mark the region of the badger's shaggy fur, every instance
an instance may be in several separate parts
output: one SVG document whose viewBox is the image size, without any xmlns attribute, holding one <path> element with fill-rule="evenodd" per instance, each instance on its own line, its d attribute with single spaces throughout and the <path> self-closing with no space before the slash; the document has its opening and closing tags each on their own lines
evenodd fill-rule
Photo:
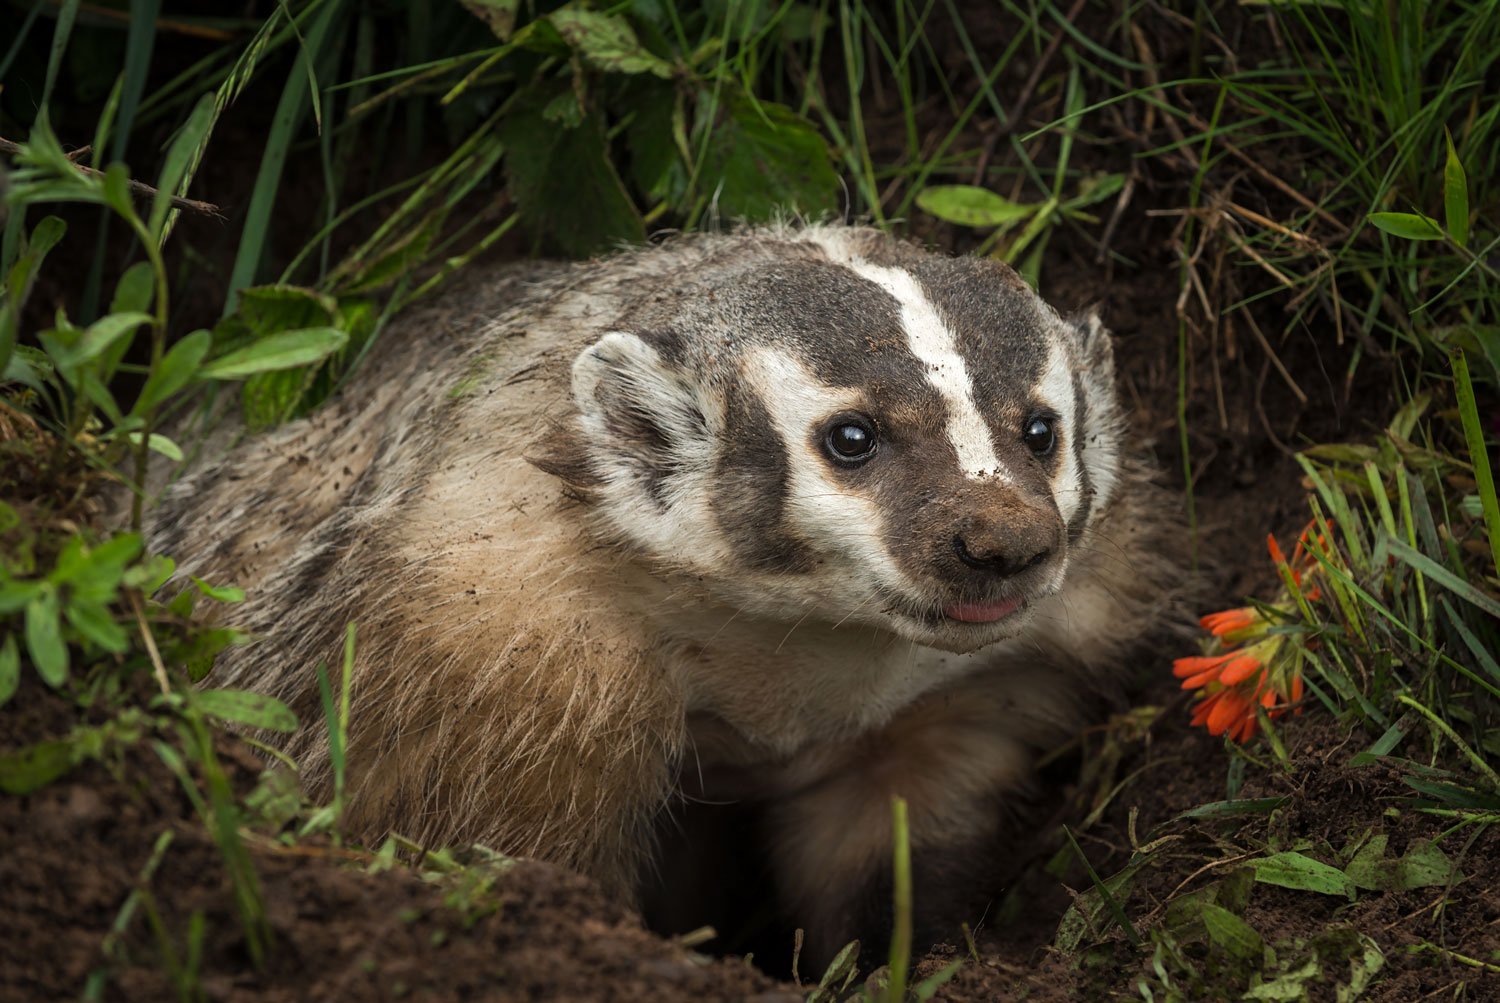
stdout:
<svg viewBox="0 0 1500 1003">
<path fill-rule="evenodd" d="M 1109 340 L 1095 317 L 1062 320 L 1002 264 L 932 256 L 868 229 L 812 226 L 685 238 L 598 262 L 479 270 L 390 327 L 370 362 L 322 412 L 250 442 L 179 480 L 151 516 L 154 545 L 188 573 L 244 587 L 250 600 L 232 616 L 264 639 L 224 654 L 213 682 L 272 693 L 296 710 L 303 728 L 283 743 L 315 793 L 331 782 L 314 666 L 339 664 L 346 622 L 359 623 L 348 753 L 351 827 L 371 842 L 393 829 L 428 846 L 471 841 L 580 868 L 626 900 L 639 895 L 660 821 L 690 801 L 764 805 L 763 839 L 781 907 L 825 954 L 887 908 L 876 893 L 889 857 L 889 797 L 908 798 L 920 915 L 946 923 L 975 882 L 969 865 L 990 861 L 1008 799 L 1026 783 L 1031 755 L 1074 729 L 1089 695 L 1108 689 L 1172 602 L 1177 530 L 1143 468 L 1123 448 Z"/>
</svg>

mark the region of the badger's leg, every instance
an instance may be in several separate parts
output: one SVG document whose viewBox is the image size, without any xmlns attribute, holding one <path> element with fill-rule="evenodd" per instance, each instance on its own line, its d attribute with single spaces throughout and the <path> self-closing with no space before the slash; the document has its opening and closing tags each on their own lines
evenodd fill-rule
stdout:
<svg viewBox="0 0 1500 1003">
<path fill-rule="evenodd" d="M 825 963 L 851 939 L 859 938 L 866 953 L 883 958 L 892 918 L 892 797 L 906 799 L 913 868 L 913 911 L 918 950 L 940 938 L 957 936 L 961 920 L 976 921 L 1007 860 L 1000 842 L 1029 778 L 1031 755 L 1023 738 L 1036 730 L 1018 721 L 1009 687 L 972 680 L 914 704 L 883 727 L 845 743 L 800 756 L 789 779 L 799 786 L 770 810 L 771 852 L 781 897 L 795 922 L 806 930 L 806 951 L 813 964 Z"/>
</svg>

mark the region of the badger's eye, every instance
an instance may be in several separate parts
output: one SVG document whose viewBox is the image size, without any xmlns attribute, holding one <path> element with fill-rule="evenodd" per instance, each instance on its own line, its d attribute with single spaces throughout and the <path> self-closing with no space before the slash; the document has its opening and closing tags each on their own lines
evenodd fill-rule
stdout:
<svg viewBox="0 0 1500 1003">
<path fill-rule="evenodd" d="M 1022 437 L 1025 444 L 1037 455 L 1045 455 L 1051 451 L 1055 444 L 1055 435 L 1052 418 L 1038 414 L 1029 419 L 1024 428 Z"/>
<path fill-rule="evenodd" d="M 844 415 L 836 419 L 830 426 L 825 437 L 826 448 L 835 459 L 846 462 L 851 461 L 860 462 L 869 458 L 875 450 L 877 435 L 872 423 L 860 416 Z"/>
</svg>

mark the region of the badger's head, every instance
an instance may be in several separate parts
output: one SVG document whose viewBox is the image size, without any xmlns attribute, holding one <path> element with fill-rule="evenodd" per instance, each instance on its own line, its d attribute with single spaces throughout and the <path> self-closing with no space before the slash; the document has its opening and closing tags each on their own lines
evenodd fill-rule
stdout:
<svg viewBox="0 0 1500 1003">
<path fill-rule="evenodd" d="M 864 230 L 817 228 L 799 233 L 721 238 L 703 258 L 683 269 L 681 253 L 662 256 L 681 270 L 578 356 L 571 372 L 577 413 L 570 436 L 585 490 L 612 536 L 674 574 L 685 573 L 726 603 L 761 616 L 838 625 L 872 625 L 923 644 L 963 652 L 1021 632 L 1038 601 L 1062 589 L 1070 555 L 1114 490 L 1119 468 L 1117 418 L 1109 337 L 1094 316 L 1064 321 L 1007 267 L 989 261 L 933 257 Z"/>
</svg>

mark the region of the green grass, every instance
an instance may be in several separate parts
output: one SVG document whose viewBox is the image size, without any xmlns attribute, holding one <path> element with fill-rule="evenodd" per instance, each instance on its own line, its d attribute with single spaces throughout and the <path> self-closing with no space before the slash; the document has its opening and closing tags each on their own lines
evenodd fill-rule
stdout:
<svg viewBox="0 0 1500 1003">
<path fill-rule="evenodd" d="M 238 393 L 250 426 L 266 428 L 316 408 L 376 344 L 385 321 L 507 237 L 524 232 L 538 249 L 584 257 L 659 227 L 713 227 L 794 210 L 927 231 L 936 219 L 972 228 L 978 251 L 1012 263 L 1035 284 L 1065 240 L 1144 280 L 1107 239 L 1117 214 L 1141 212 L 1138 178 L 1187 219 L 1177 235 L 1176 428 L 1192 532 L 1196 416 L 1209 412 L 1189 378 L 1195 345 L 1235 322 L 1305 403 L 1311 380 L 1276 357 L 1289 336 L 1315 339 L 1335 382 L 1347 387 L 1377 360 L 1400 408 L 1342 442 L 1294 442 L 1312 492 L 1308 518 L 1333 521 L 1305 581 L 1265 598 L 1308 689 L 1304 711 L 1338 716 L 1351 730 L 1350 767 L 1394 766 L 1412 793 L 1402 807 L 1451 835 L 1480 832 L 1500 819 L 1500 513 L 1490 461 L 1500 350 L 1496 161 L 1500 154 L 1500 105 L 1484 99 L 1500 53 L 1500 22 L 1483 3 L 1278 3 L 1229 9 L 1002 5 L 1010 25 L 999 51 L 982 51 L 973 14 L 951 0 L 752 2 L 577 6 L 482 22 L 457 5 L 373 7 L 335 0 L 275 5 L 263 22 L 215 22 L 235 35 L 168 76 L 156 0 L 131 0 L 129 26 L 99 27 L 67 3 L 30 6 L 1 62 L 0 136 L 23 143 L 6 168 L 7 211 L 0 251 L 0 411 L 12 472 L 0 477 L 0 705 L 30 672 L 61 694 L 115 693 L 108 720 L 2 758 L 5 790 L 30 790 L 124 743 L 149 742 L 176 775 L 224 857 L 248 951 L 258 960 L 274 949 L 244 833 L 274 813 L 280 833 L 337 833 L 343 795 L 320 807 L 261 788 L 248 802 L 231 794 L 211 737 L 222 721 L 286 725 L 285 707 L 192 686 L 236 632 L 191 625 L 194 603 L 235 598 L 205 585 L 172 599 L 157 593 L 172 569 L 134 534 L 101 532 L 78 519 L 82 486 L 116 468 L 141 483 L 149 452 L 184 454 L 160 429 L 207 391 Z M 1337 969 L 1356 996 L 1383 970 L 1365 932 L 1330 928 L 1297 944 L 1272 942 L 1243 919 L 1257 885 L 1362 895 L 1364 874 L 1454 875 L 1432 856 L 1386 855 L 1383 831 L 1337 845 L 1278 846 L 1271 799 L 1239 800 L 1244 779 L 1293 769 L 1276 721 L 1261 713 L 1262 738 L 1228 750 L 1230 789 L 1143 839 L 1114 873 L 1095 872 L 1073 830 L 1057 832 L 1058 868 L 1081 858 L 1088 881 L 1057 942 L 1085 971 L 1136 973 L 1146 999 L 1180 999 L 1256 979 L 1297 1000 L 1315 973 Z M 183 257 L 171 195 L 185 196 L 237 103 L 256 93 L 275 105 L 250 194 L 226 224 L 237 249 L 214 282 L 224 317 L 202 331 L 173 326 Z M 1249 817 L 1236 845 L 1248 862 L 1149 922 L 1131 888 L 1170 856 L 1152 840 L 1196 831 L 1229 814 Z M 96 102 L 87 173 L 71 160 L 45 112 L 68 106 L 67 53 L 121 31 L 116 85 Z M 105 955 L 114 959 L 130 924 L 146 921 L 181 997 L 201 992 L 202 918 L 168 931 L 149 887 L 164 841 L 117 918 Z M 57 274 L 67 230 L 56 203 L 97 205 L 101 226 L 61 312 L 38 321 L 37 276 Z M 289 211 L 288 170 L 313 151 L 320 183 L 299 249 L 272 245 L 272 221 Z M 487 909 L 497 874 L 408 847 L 422 866 L 461 875 L 463 909 Z M 1142 25 L 1192 31 L 1188 66 L 1169 78 Z M 323 691 L 337 775 L 349 716 L 347 656 L 340 687 Z M 1077 831 L 1082 836 L 1138 779 L 1089 763 L 1108 791 Z M 853 992 L 855 955 L 846 951 L 811 992 L 816 1000 Z M 132 233 L 135 259 L 105 298 L 112 230 Z M 911 945 L 896 938 L 885 993 L 907 993 Z M 149 673 L 164 697 L 144 710 L 118 681 Z M 896 927 L 910 914 L 897 811 Z M 932 24 L 942 18 L 957 49 L 940 55 Z M 39 94 L 36 118 L 16 116 L 20 91 Z M 1097 960 L 1114 937 L 1132 962 Z M 1479 972 L 1494 965 L 1434 946 Z M 909 988 L 920 999 L 937 990 L 936 976 Z M 139 202 L 127 181 L 156 189 Z M 132 523 L 150 500 L 136 491 Z"/>
</svg>

